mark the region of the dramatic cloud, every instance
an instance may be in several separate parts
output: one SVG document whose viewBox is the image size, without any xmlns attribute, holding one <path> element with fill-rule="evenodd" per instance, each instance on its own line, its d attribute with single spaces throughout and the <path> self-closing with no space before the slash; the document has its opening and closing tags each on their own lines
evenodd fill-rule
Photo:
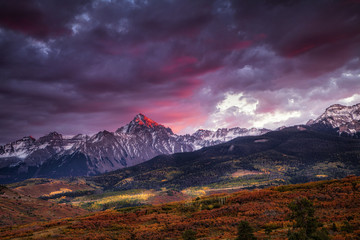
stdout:
<svg viewBox="0 0 360 240">
<path fill-rule="evenodd" d="M 112 131 L 125 124 L 140 112 L 180 133 L 191 132 L 198 128 L 240 127 L 261 127 L 276 128 L 283 125 L 300 124 L 322 113 L 327 106 L 337 103 L 349 105 L 360 102 L 360 2 L 347 0 L 292 1 L 202 0 L 159 0 L 155 1 L 137 0 L 118 1 L 110 0 L 77 1 L 43 0 L 22 0 L 12 1 L 0 0 L 0 143 L 5 143 L 27 135 L 38 137 L 54 130 L 64 134 L 92 133 L 105 129 Z"/>
</svg>

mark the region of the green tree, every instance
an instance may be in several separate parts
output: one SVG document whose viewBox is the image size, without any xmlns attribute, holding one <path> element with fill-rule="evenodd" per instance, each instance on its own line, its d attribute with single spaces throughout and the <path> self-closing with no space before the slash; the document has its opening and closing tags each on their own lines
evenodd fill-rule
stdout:
<svg viewBox="0 0 360 240">
<path fill-rule="evenodd" d="M 196 232 L 194 230 L 188 229 L 189 230 L 185 230 L 182 235 L 182 239 L 185 240 L 195 240 L 196 238 Z"/>
<path fill-rule="evenodd" d="M 335 223 L 332 224 L 332 229 L 331 227 L 332 231 L 337 232 L 338 231 L 337 227 Z"/>
<path fill-rule="evenodd" d="M 236 240 L 256 240 L 256 238 L 253 233 L 254 231 L 252 227 L 250 226 L 249 222 L 245 221 L 241 221 L 238 226 L 238 234 Z"/>
<path fill-rule="evenodd" d="M 328 231 L 324 228 L 320 228 L 322 229 L 318 230 L 314 233 L 313 234 L 311 237 L 313 237 L 310 239 L 319 240 L 329 240 L 330 238 L 328 234 Z"/>
<path fill-rule="evenodd" d="M 300 198 L 295 200 L 289 204 L 289 208 L 291 211 L 289 218 L 295 221 L 293 227 L 293 231 L 289 231 L 288 236 L 290 240 L 326 240 L 330 239 L 326 230 L 326 229 L 317 230 L 322 224 L 318 222 L 317 218 L 315 216 L 315 209 L 312 202 L 306 198 Z"/>
<path fill-rule="evenodd" d="M 353 228 L 349 222 L 350 221 L 344 221 L 342 226 L 341 227 L 341 231 L 349 233 L 352 233 L 353 232 Z"/>
<path fill-rule="evenodd" d="M 270 226 L 266 226 L 264 229 L 266 234 L 267 234 L 269 237 L 272 231 L 273 231 L 271 227 Z"/>
</svg>

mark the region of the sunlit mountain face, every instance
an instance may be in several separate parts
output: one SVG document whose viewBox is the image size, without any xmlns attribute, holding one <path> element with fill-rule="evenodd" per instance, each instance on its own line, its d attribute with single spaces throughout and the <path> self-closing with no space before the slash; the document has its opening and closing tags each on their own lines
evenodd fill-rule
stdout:
<svg viewBox="0 0 360 240">
<path fill-rule="evenodd" d="M 333 104 L 352 106 L 360 102 L 360 1 L 274 1 L 202 0 L 116 1 L 104 0 L 82 1 L 54 1 L 29 0 L 25 1 L 0 1 L 0 146 L 31 135 L 36 139 L 54 131 L 66 136 L 80 133 L 91 136 L 105 129 L 113 133 L 140 112 L 169 128 L 177 135 L 192 134 L 198 129 L 211 130 L 238 127 L 245 128 L 270 129 L 304 123 L 321 115 L 327 107 Z M 347 126 L 346 131 L 350 133 L 359 128 L 357 124 Z M 160 127 L 147 120 L 141 123 L 147 126 Z M 24 141 L 30 144 L 34 141 L 29 138 Z"/>
</svg>

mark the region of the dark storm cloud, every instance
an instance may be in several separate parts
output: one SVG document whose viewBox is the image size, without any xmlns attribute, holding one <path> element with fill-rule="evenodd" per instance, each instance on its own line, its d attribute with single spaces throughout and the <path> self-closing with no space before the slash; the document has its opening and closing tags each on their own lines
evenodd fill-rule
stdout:
<svg viewBox="0 0 360 240">
<path fill-rule="evenodd" d="M 141 112 L 178 130 L 201 126 L 218 127 L 229 126 L 226 119 L 233 124 L 248 126 L 251 121 L 256 122 L 256 117 L 242 113 L 236 105 L 219 113 L 218 104 L 229 94 L 244 94 L 241 100 L 250 105 L 257 103 L 256 114 L 269 114 L 289 111 L 300 112 L 303 120 L 308 104 L 318 100 L 319 106 L 310 110 L 318 113 L 332 101 L 326 94 L 338 95 L 335 100 L 351 97 L 359 90 L 360 22 L 360 4 L 355 1 L 211 1 L 207 0 L 199 1 L 166 0 L 150 1 L 133 0 L 123 1 L 98 0 L 90 1 L 30 1 L 0 1 L 0 126 L 0 142 L 4 143 L 26 135 L 38 136 L 54 130 L 67 134 L 76 134 L 78 130 L 88 133 L 104 129 L 113 130 L 129 121 L 136 113 Z M 218 112 L 219 120 L 215 125 L 211 118 Z M 225 124 L 219 125 L 222 116 Z"/>
<path fill-rule="evenodd" d="M 56 37 L 68 34 L 71 32 L 69 28 L 66 25 L 80 9 L 85 1 L 47 1 L 25 0 L 18 0 L 10 1 L 2 0 L 0 3 L 0 23 L 3 27 L 14 30 L 33 37 L 42 39 L 52 37 Z"/>
</svg>

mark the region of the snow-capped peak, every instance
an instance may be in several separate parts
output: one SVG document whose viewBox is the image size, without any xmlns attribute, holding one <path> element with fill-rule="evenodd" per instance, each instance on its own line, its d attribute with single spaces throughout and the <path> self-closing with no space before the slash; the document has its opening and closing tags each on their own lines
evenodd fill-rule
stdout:
<svg viewBox="0 0 360 240">
<path fill-rule="evenodd" d="M 319 116 L 316 120 L 307 122 L 307 125 L 313 125 L 318 124 L 323 125 L 334 128 L 339 128 L 339 133 L 344 132 L 352 135 L 353 134 L 360 131 L 360 103 L 352 106 L 346 106 L 338 104 L 334 104 L 327 108 L 323 114 Z"/>
<path fill-rule="evenodd" d="M 113 137 L 113 133 L 109 132 L 105 130 L 101 131 L 96 134 L 89 139 L 89 141 L 94 143 L 95 142 L 103 141 L 104 139 L 111 138 Z"/>
<path fill-rule="evenodd" d="M 192 136 L 196 137 L 197 138 L 206 138 L 213 137 L 211 136 L 215 133 L 213 131 L 209 130 L 202 129 L 198 129 Z"/>
<path fill-rule="evenodd" d="M 188 152 L 228 141 L 240 136 L 259 135 L 270 131 L 266 129 L 223 128 L 215 131 L 207 130 L 198 130 L 195 134 L 178 135 L 173 133 L 171 129 L 160 124 L 140 113 L 135 116 L 132 121 L 120 128 L 114 133 L 105 130 L 90 136 L 80 134 L 70 137 L 64 136 L 56 132 L 52 132 L 36 140 L 30 137 L 26 137 L 13 143 L 4 146 L 0 146 L 0 176 L 2 168 L 9 168 L 21 166 L 21 171 L 27 171 L 28 167 L 38 168 L 34 177 L 45 176 L 49 174 L 53 177 L 55 173 L 59 176 L 96 174 L 138 164 L 161 154 L 171 154 L 179 152 Z"/>
<path fill-rule="evenodd" d="M 346 106 L 338 104 L 331 105 L 331 106 L 326 109 L 326 111 L 315 120 L 314 123 L 322 123 L 330 125 L 333 127 L 339 127 L 344 124 L 354 121 L 360 121 L 360 103 L 352 106 Z"/>
<path fill-rule="evenodd" d="M 172 135 L 173 133 L 171 129 L 159 124 L 146 116 L 140 113 L 138 113 L 130 123 L 120 128 L 115 132 L 119 133 L 123 133 L 130 134 L 136 133 L 143 130 L 164 130 L 170 134 Z"/>
<path fill-rule="evenodd" d="M 155 126 L 159 126 L 159 124 L 151 119 L 140 113 L 139 114 L 135 116 L 134 121 L 133 119 L 132 123 L 145 126 L 150 128 L 154 128 Z"/>
<path fill-rule="evenodd" d="M 40 138 L 39 139 L 40 142 L 48 142 L 54 140 L 59 140 L 63 139 L 62 134 L 60 134 L 54 131 L 55 132 L 51 132 L 47 135 Z"/>
<path fill-rule="evenodd" d="M 20 158 L 24 158 L 27 156 L 27 152 L 29 152 L 29 149 L 33 148 L 35 140 L 34 138 L 30 136 L 26 136 L 21 139 L 11 143 L 7 144 L 3 146 L 0 146 L 0 156 L 1 158 L 8 157 L 17 156 Z"/>
</svg>

